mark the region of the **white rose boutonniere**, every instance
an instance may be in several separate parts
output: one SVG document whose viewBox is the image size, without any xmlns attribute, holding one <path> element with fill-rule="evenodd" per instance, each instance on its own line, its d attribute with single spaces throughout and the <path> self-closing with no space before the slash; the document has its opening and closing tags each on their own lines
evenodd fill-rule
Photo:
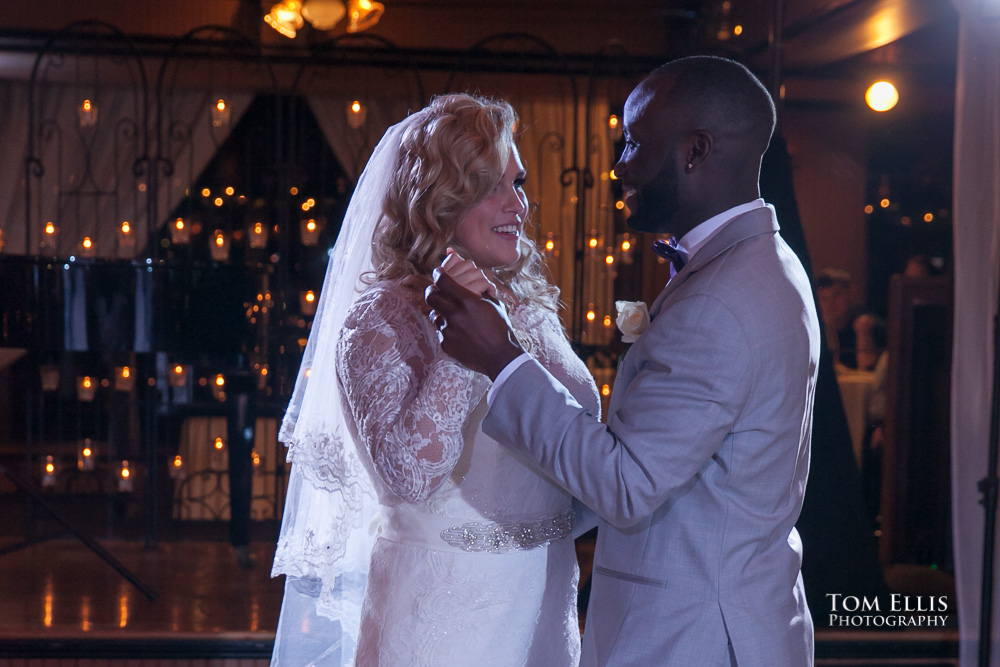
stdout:
<svg viewBox="0 0 1000 667">
<path fill-rule="evenodd" d="M 633 343 L 638 337 L 650 324 L 650 319 L 647 305 L 640 301 L 633 302 L 629 301 L 616 301 L 615 304 L 617 312 L 616 325 L 622 333 L 622 342 L 627 343 Z"/>
</svg>

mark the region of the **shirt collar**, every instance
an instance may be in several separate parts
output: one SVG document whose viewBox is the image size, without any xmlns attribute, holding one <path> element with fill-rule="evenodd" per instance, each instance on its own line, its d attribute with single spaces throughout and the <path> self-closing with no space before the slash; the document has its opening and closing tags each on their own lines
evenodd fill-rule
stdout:
<svg viewBox="0 0 1000 667">
<path fill-rule="evenodd" d="M 736 217 L 755 209 L 764 207 L 765 203 L 762 197 L 749 202 L 732 207 L 712 217 L 696 226 L 679 239 L 677 247 L 687 262 L 716 234 L 730 221 Z"/>
</svg>

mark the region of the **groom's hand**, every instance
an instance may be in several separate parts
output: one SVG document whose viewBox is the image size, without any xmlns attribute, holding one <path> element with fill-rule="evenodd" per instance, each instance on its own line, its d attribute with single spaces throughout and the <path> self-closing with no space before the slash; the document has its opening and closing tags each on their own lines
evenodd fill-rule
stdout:
<svg viewBox="0 0 1000 667">
<path fill-rule="evenodd" d="M 432 309 L 429 316 L 431 321 L 438 330 L 443 350 L 467 367 L 495 379 L 504 367 L 523 352 L 510 327 L 503 304 L 488 296 L 481 296 L 463 287 L 439 267 L 433 273 L 434 283 L 425 290 L 425 300 Z"/>
</svg>

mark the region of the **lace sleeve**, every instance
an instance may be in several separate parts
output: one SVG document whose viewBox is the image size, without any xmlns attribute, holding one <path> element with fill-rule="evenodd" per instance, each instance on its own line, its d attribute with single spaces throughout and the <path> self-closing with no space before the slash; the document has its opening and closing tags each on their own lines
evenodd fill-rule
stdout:
<svg viewBox="0 0 1000 667">
<path fill-rule="evenodd" d="M 488 379 L 466 369 L 440 351 L 433 331 L 418 307 L 401 290 L 390 290 L 375 286 L 358 300 L 346 319 L 337 350 L 337 369 L 349 418 L 353 420 L 359 442 L 369 454 L 378 478 L 396 495 L 410 502 L 423 501 L 436 490 L 452 470 L 462 452 L 464 424 L 487 388 Z"/>
</svg>

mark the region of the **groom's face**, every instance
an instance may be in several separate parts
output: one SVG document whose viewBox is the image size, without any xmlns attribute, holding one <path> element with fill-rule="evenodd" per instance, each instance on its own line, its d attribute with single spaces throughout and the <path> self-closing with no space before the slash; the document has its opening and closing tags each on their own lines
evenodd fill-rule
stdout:
<svg viewBox="0 0 1000 667">
<path fill-rule="evenodd" d="M 614 169 L 623 186 L 626 206 L 630 212 L 628 223 L 634 230 L 657 233 L 674 232 L 672 224 L 680 208 L 680 198 L 678 172 L 678 146 L 672 135 L 662 123 L 663 109 L 658 107 L 650 87 L 641 83 L 626 101 L 624 117 L 625 149 Z"/>
</svg>

